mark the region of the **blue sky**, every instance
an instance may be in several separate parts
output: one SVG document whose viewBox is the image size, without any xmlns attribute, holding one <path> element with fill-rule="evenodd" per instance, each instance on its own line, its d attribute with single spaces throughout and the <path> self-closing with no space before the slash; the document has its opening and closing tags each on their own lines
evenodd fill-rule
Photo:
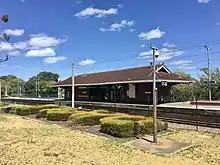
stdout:
<svg viewBox="0 0 220 165">
<path fill-rule="evenodd" d="M 78 74 L 117 69 L 148 65 L 151 60 L 151 54 L 149 46 L 151 43 L 158 48 L 160 53 L 157 63 L 164 62 L 172 71 L 184 71 L 190 73 L 195 77 L 199 74 L 199 68 L 207 66 L 206 55 L 205 49 L 201 46 L 206 43 L 211 49 L 211 53 L 212 59 L 211 64 L 212 68 L 219 67 L 220 53 L 220 0 L 181 0 L 183 1 L 169 0 L 164 1 L 158 0 L 139 0 L 135 1 L 127 0 L 113 0 L 109 1 L 97 0 L 84 0 L 80 1 L 68 0 L 63 1 L 59 0 L 1 0 L 0 10 L 0 14 L 9 14 L 9 23 L 1 23 L 0 30 L 9 34 L 11 37 L 10 43 L 1 42 L 0 49 L 2 58 L 4 52 L 8 52 L 10 56 L 10 61 L 0 64 L 0 75 L 14 74 L 22 78 L 27 79 L 39 72 L 45 70 L 59 73 L 63 79 L 71 75 L 71 65 L 72 61 L 76 65 L 75 72 Z"/>
</svg>

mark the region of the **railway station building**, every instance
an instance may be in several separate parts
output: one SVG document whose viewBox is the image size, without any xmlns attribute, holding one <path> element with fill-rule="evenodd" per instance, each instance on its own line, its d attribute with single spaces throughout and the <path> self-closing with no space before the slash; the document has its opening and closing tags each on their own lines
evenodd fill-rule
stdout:
<svg viewBox="0 0 220 165">
<path fill-rule="evenodd" d="M 112 103 L 117 102 L 117 103 L 140 104 L 152 104 L 153 78 L 153 66 L 144 66 L 146 67 L 141 67 L 119 70 L 103 72 L 87 74 L 78 75 L 74 77 L 75 83 L 75 101 L 101 102 L 107 102 Z M 156 65 L 156 73 L 157 95 L 158 103 L 165 103 L 171 101 L 171 87 L 178 84 L 187 83 L 191 83 L 187 78 L 177 74 L 173 73 L 164 65 Z M 72 97 L 72 77 L 70 77 L 65 80 L 53 84 L 53 87 L 59 87 L 65 89 L 65 100 L 71 101 Z"/>
</svg>

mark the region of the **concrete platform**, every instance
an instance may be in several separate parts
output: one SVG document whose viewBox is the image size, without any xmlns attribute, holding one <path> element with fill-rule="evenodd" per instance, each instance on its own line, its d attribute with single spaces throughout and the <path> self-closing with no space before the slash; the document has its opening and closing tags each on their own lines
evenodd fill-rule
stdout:
<svg viewBox="0 0 220 165">
<path fill-rule="evenodd" d="M 189 109 L 196 110 L 196 105 L 192 104 L 190 103 L 192 102 L 176 102 L 172 103 L 167 103 L 158 105 L 158 107 L 164 108 L 162 107 L 178 108 L 185 108 Z M 209 104 L 205 105 L 207 104 L 201 104 L 199 105 L 198 103 L 197 108 L 197 109 L 204 110 L 220 110 L 220 105 L 216 104 L 216 105 Z"/>
<path fill-rule="evenodd" d="M 181 151 L 190 148 L 188 147 L 192 147 L 192 145 L 186 144 L 181 142 L 171 141 L 173 140 L 161 139 L 157 139 L 159 140 L 159 144 L 156 144 L 152 143 L 152 137 L 148 136 L 141 139 L 134 140 L 124 144 L 127 146 L 128 146 L 145 151 L 147 151 L 151 153 L 163 156 L 171 156 Z"/>
</svg>

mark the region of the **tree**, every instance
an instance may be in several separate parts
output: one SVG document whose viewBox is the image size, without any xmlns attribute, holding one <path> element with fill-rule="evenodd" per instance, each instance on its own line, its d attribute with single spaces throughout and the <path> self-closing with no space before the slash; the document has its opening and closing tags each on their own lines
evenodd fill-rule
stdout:
<svg viewBox="0 0 220 165">
<path fill-rule="evenodd" d="M 2 33 L 0 36 L 0 39 L 3 40 L 9 41 L 10 39 L 10 38 L 6 33 Z M 8 53 L 6 52 L 4 53 L 3 54 L 4 57 L 2 58 L 0 58 L 0 63 L 7 61 L 9 58 Z M 7 23 L 8 21 L 8 15 L 6 14 L 0 17 L 1 21 Z M 0 47 L 1 49 L 1 44 Z"/>
<path fill-rule="evenodd" d="M 18 96 L 22 93 L 22 89 L 24 85 L 25 81 L 20 78 L 17 77 L 13 75 L 10 75 L 6 76 L 1 76 L 0 79 L 2 87 L 2 94 L 4 97 L 5 93 L 7 87 L 7 94 L 11 96 Z"/>
<path fill-rule="evenodd" d="M 193 78 L 190 74 L 187 74 L 183 72 L 174 72 L 177 74 L 183 77 L 185 77 L 190 81 L 194 81 L 197 83 L 191 84 L 180 84 L 176 85 L 171 88 L 171 95 L 173 99 L 173 101 L 175 101 L 182 102 L 191 100 L 195 97 L 196 89 L 197 89 L 199 84 L 197 80 Z"/>
<path fill-rule="evenodd" d="M 47 72 L 41 72 L 35 76 L 31 77 L 25 84 L 25 94 L 30 97 L 34 97 L 38 96 L 43 97 L 57 97 L 57 94 L 58 92 L 56 88 L 52 88 L 51 86 L 53 83 L 58 81 L 59 75 L 57 73 Z"/>
</svg>

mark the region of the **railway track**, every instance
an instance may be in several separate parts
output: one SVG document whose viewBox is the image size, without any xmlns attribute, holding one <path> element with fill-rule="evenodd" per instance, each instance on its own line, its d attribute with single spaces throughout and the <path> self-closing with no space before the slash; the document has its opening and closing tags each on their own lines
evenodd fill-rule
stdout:
<svg viewBox="0 0 220 165">
<path fill-rule="evenodd" d="M 200 126 L 205 127 L 216 128 L 220 129 L 220 123 L 212 123 L 200 121 L 199 120 L 197 121 L 193 120 L 195 121 L 184 119 L 169 118 L 165 117 L 158 117 L 158 119 L 161 119 L 162 121 L 171 122 L 169 123 L 183 124 L 187 125 Z"/>
<path fill-rule="evenodd" d="M 158 107 L 158 119 L 172 123 L 182 124 L 189 125 L 206 127 L 215 128 L 219 128 L 220 130 L 220 110 L 206 110 L 200 109 L 198 110 L 185 108 L 165 107 Z M 151 116 L 152 114 L 152 109 L 149 107 L 145 105 L 127 104 L 123 104 L 117 103 L 117 108 L 114 103 L 95 103 L 91 104 L 90 102 L 77 102 L 77 106 L 81 106 L 86 108 L 89 109 L 105 109 L 118 112 L 133 114 L 138 115 Z M 54 102 L 51 100 L 34 100 L 18 99 L 10 100 L 10 99 L 6 101 L 8 101 L 15 102 L 23 104 L 35 105 L 38 104 L 50 104 Z"/>
</svg>

